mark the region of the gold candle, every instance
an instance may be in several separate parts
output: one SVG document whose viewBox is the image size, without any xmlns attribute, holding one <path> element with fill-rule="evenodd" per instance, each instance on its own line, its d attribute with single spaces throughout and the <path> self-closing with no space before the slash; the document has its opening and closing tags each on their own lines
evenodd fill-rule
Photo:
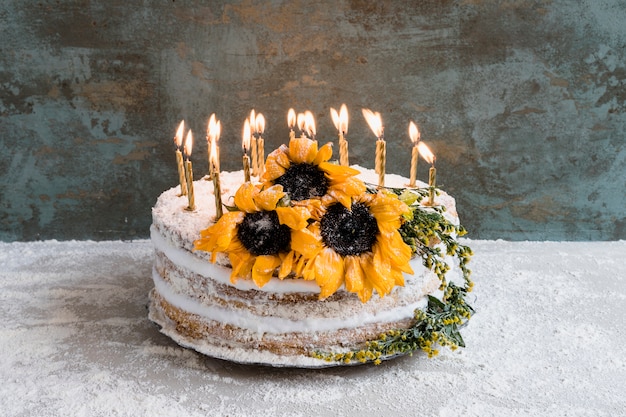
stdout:
<svg viewBox="0 0 626 417">
<path fill-rule="evenodd" d="M 416 146 L 413 146 L 412 151 L 411 163 L 410 172 L 410 178 L 409 187 L 415 187 L 416 181 L 417 172 L 418 158 L 418 150 Z"/>
<path fill-rule="evenodd" d="M 259 113 L 256 117 L 256 122 L 255 120 L 257 135 L 258 133 L 257 146 L 257 174 L 260 178 L 264 173 L 265 165 L 264 148 L 264 140 L 262 136 L 264 132 L 265 126 L 265 119 L 263 115 Z"/>
<path fill-rule="evenodd" d="M 375 168 L 376 173 L 379 175 L 379 182 L 378 187 L 380 188 L 384 187 L 384 182 L 386 159 L 386 143 L 383 137 L 384 135 L 384 129 L 380 113 L 372 111 L 368 109 L 362 109 L 363 115 L 372 131 L 378 139 L 376 143 Z"/>
<path fill-rule="evenodd" d="M 381 138 L 381 139 L 377 140 L 377 153 L 378 157 L 377 160 L 377 164 L 379 168 L 378 174 L 379 178 L 378 187 L 380 188 L 384 187 L 385 178 L 386 160 L 386 144 L 385 140 Z"/>
<path fill-rule="evenodd" d="M 257 152 L 256 126 L 256 114 L 253 108 L 250 113 L 249 120 L 250 130 L 251 132 L 250 143 L 252 171 L 252 175 L 258 175 Z"/>
<path fill-rule="evenodd" d="M 247 118 L 244 123 L 242 143 L 243 153 L 243 160 L 244 181 L 249 183 L 250 179 L 250 159 L 247 154 L 248 147 L 250 146 L 251 132 L 250 124 Z"/>
<path fill-rule="evenodd" d="M 178 127 L 177 132 L 174 138 L 174 142 L 176 147 L 175 155 L 176 154 L 177 167 L 179 176 L 179 181 L 181 193 L 180 194 L 181 196 L 187 194 L 187 187 L 185 175 L 185 170 L 183 162 L 183 156 L 181 151 L 183 139 L 184 129 L 184 120 L 180 122 Z"/>
<path fill-rule="evenodd" d="M 211 158 L 211 163 L 213 167 L 213 179 L 214 191 L 216 210 L 216 220 L 220 219 L 223 213 L 222 209 L 221 190 L 220 178 L 219 161 L 219 155 L 216 144 L 216 141 L 212 141 Z"/>
<path fill-rule="evenodd" d="M 435 156 L 428 147 L 421 140 L 418 144 L 418 149 L 420 154 L 427 162 L 431 164 L 431 167 L 429 171 L 429 198 L 426 204 L 429 205 L 434 205 L 434 201 L 436 181 Z"/>
<path fill-rule="evenodd" d="M 436 181 L 436 170 L 434 166 L 434 161 L 433 164 L 429 170 L 429 197 L 428 204 L 432 206 L 433 204 L 434 206 L 434 200 Z"/>
<path fill-rule="evenodd" d="M 415 123 L 411 121 L 409 125 L 409 135 L 411 140 L 413 144 L 411 161 L 410 174 L 410 180 L 409 187 L 415 187 L 417 173 L 418 159 L 418 149 L 417 145 L 420 139 L 420 133 Z"/>
<path fill-rule="evenodd" d="M 343 103 L 338 113 L 334 108 L 331 108 L 331 117 L 335 126 L 339 132 L 339 149 L 340 165 L 345 166 L 349 166 L 348 143 L 344 136 L 347 134 L 348 126 L 348 114 L 346 105 Z"/>
<path fill-rule="evenodd" d="M 296 114 L 294 109 L 290 108 L 288 111 L 287 120 L 288 118 L 288 126 L 290 130 L 289 134 L 289 138 L 290 140 L 295 139 L 295 133 L 294 128 L 296 124 Z"/>
<path fill-rule="evenodd" d="M 185 142 L 184 149 L 186 161 L 185 160 L 186 168 L 185 172 L 186 176 L 187 191 L 188 201 L 188 205 L 187 210 L 191 211 L 195 210 L 195 203 L 193 183 L 193 174 L 192 163 L 190 159 L 192 148 L 193 139 L 191 129 L 187 135 Z"/>
<path fill-rule="evenodd" d="M 214 171 L 213 181 L 215 198 L 216 210 L 216 220 L 219 220 L 223 215 L 221 195 L 221 191 L 220 176 L 219 171 Z"/>
</svg>

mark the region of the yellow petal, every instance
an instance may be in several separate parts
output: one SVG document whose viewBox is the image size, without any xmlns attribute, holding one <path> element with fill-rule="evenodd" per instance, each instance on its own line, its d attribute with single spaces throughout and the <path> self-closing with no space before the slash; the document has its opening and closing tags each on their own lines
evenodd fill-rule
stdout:
<svg viewBox="0 0 626 417">
<path fill-rule="evenodd" d="M 228 253 L 229 257 L 232 267 L 232 272 L 230 278 L 231 282 L 234 284 L 238 278 L 242 278 L 246 279 L 250 277 L 251 270 L 255 260 L 253 255 L 248 252 L 244 250 L 242 251 L 232 251 Z"/>
<path fill-rule="evenodd" d="M 364 283 L 363 289 L 359 292 L 358 293 L 359 298 L 363 304 L 370 300 L 373 293 L 373 288 L 371 284 L 366 280 Z"/>
<path fill-rule="evenodd" d="M 308 229 L 303 229 L 299 230 L 292 230 L 291 235 L 291 248 L 306 258 L 313 258 L 322 248 L 321 237 L 312 232 Z"/>
<path fill-rule="evenodd" d="M 347 208 L 350 208 L 352 203 L 352 197 L 359 196 L 365 192 L 366 188 L 364 183 L 358 179 L 353 177 L 350 177 L 342 182 L 338 182 L 328 188 L 328 194 L 330 195 Z"/>
<path fill-rule="evenodd" d="M 315 165 L 319 165 L 320 163 L 328 161 L 332 156 L 332 150 L 333 150 L 331 142 L 328 142 L 320 148 L 315 158 L 312 163 Z"/>
<path fill-rule="evenodd" d="M 312 163 L 317 155 L 318 151 L 317 142 L 307 138 L 295 138 L 290 140 L 289 147 L 289 157 L 292 162 L 297 164 L 300 163 Z"/>
<path fill-rule="evenodd" d="M 334 163 L 328 162 L 321 162 L 318 167 L 323 171 L 324 171 L 327 177 L 332 180 L 343 181 L 348 178 L 353 177 L 359 174 L 360 172 L 353 168 L 339 165 Z"/>
<path fill-rule="evenodd" d="M 228 248 L 237 232 L 237 224 L 243 220 L 245 213 L 241 212 L 227 212 L 221 217 L 219 221 L 201 232 L 202 237 L 194 242 L 194 249 L 212 252 L 211 262 L 215 262 L 215 258 L 216 252 L 223 252 Z"/>
<path fill-rule="evenodd" d="M 309 210 L 305 207 L 276 207 L 275 211 L 277 212 L 278 218 L 280 224 L 284 224 L 288 226 L 294 230 L 304 229 L 308 224 L 307 220 L 311 217 Z"/>
<path fill-rule="evenodd" d="M 286 170 L 290 165 L 289 157 L 280 147 L 269 154 L 266 159 L 265 167 L 265 171 L 261 179 L 263 181 L 272 181 L 278 178 L 284 174 Z"/>
<path fill-rule="evenodd" d="M 409 208 L 406 204 L 395 197 L 391 197 L 380 193 L 375 195 L 375 197 L 369 206 L 370 212 L 377 220 L 380 223 L 390 223 L 397 224 L 396 229 L 400 226 L 401 219 L 401 215 L 410 212 Z"/>
<path fill-rule="evenodd" d="M 324 248 L 315 259 L 314 267 L 317 284 L 321 287 L 320 299 L 326 298 L 336 292 L 343 283 L 344 271 L 344 261 L 340 255 L 330 248 Z"/>
<path fill-rule="evenodd" d="M 280 264 L 280 257 L 272 255 L 263 255 L 257 256 L 252 269 L 252 278 L 256 285 L 260 288 L 269 282 L 275 270 Z"/>
<path fill-rule="evenodd" d="M 391 269 L 390 264 L 383 259 L 379 251 L 374 253 L 373 256 L 367 257 L 367 265 L 363 268 L 366 276 L 366 281 L 375 289 L 379 296 L 383 297 L 391 291 L 395 284 L 395 279 L 391 275 Z"/>
<path fill-rule="evenodd" d="M 234 202 L 238 209 L 247 213 L 259 211 L 255 203 L 254 198 L 255 195 L 258 194 L 258 190 L 255 185 L 250 182 L 246 182 L 240 186 L 235 195 Z"/>
<path fill-rule="evenodd" d="M 405 244 L 399 232 L 395 231 L 389 234 L 381 234 L 378 241 L 374 246 L 373 251 L 380 251 L 384 259 L 388 259 L 391 264 L 396 268 L 412 275 L 413 271 L 409 263 L 412 255 L 411 248 Z"/>
<path fill-rule="evenodd" d="M 288 254 L 284 255 L 281 254 L 281 262 L 280 267 L 278 273 L 278 278 L 283 279 L 293 272 L 294 266 L 294 261 L 298 255 L 292 250 Z"/>
<path fill-rule="evenodd" d="M 282 185 L 274 185 L 262 191 L 256 195 L 254 199 L 257 206 L 260 210 L 271 211 L 275 209 L 277 204 L 279 200 L 285 196 Z"/>
<path fill-rule="evenodd" d="M 344 260 L 345 268 L 345 280 L 346 290 L 350 292 L 357 293 L 363 290 L 364 286 L 364 280 L 365 276 L 362 269 L 360 261 L 360 257 L 356 256 L 346 256 Z"/>
</svg>

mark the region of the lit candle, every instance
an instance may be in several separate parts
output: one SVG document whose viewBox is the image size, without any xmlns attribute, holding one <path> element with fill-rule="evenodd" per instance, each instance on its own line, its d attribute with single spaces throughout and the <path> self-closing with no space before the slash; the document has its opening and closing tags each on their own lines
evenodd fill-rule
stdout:
<svg viewBox="0 0 626 417">
<path fill-rule="evenodd" d="M 295 111 L 293 108 L 289 108 L 287 118 L 288 122 L 288 126 L 290 130 L 289 137 L 290 140 L 295 138 L 295 133 L 294 128 L 296 124 L 296 120 L 297 120 Z"/>
<path fill-rule="evenodd" d="M 429 197 L 427 205 L 434 205 L 434 198 L 436 182 L 435 156 L 428 147 L 421 140 L 418 144 L 419 153 L 427 162 L 431 164 L 431 167 L 429 171 Z"/>
<path fill-rule="evenodd" d="M 182 145 L 183 141 L 184 127 L 184 120 L 180 122 L 178 127 L 177 132 L 174 138 L 174 142 L 176 147 L 175 155 L 176 154 L 177 167 L 179 176 L 179 182 L 181 191 L 180 195 L 187 195 L 187 188 L 185 174 L 185 170 L 183 162 L 183 156 L 181 152 Z"/>
<path fill-rule="evenodd" d="M 386 159 L 386 143 L 384 139 L 384 129 L 380 113 L 372 111 L 368 109 L 362 109 L 362 112 L 370 128 L 378 139 L 376 143 L 376 149 L 375 170 L 379 176 L 379 181 L 378 188 L 384 187 L 384 183 Z"/>
<path fill-rule="evenodd" d="M 190 160 L 192 149 L 193 141 L 192 132 L 193 131 L 189 130 L 186 137 L 184 147 L 186 170 L 185 168 L 186 177 L 188 201 L 188 205 L 187 210 L 191 211 L 195 210 L 195 203 L 193 183 L 193 176 L 192 163 Z"/>
<path fill-rule="evenodd" d="M 304 113 L 298 113 L 297 118 L 297 125 L 300 131 L 300 136 L 301 138 L 305 137 L 306 119 L 306 118 Z"/>
<path fill-rule="evenodd" d="M 243 161 L 244 179 L 245 183 L 250 181 L 250 159 L 247 154 L 248 149 L 250 145 L 251 131 L 250 124 L 247 118 L 244 123 L 243 134 L 242 146 L 243 150 Z"/>
<path fill-rule="evenodd" d="M 256 122 L 256 114 L 254 108 L 250 114 L 249 121 L 251 132 L 250 142 L 252 165 L 252 175 L 258 175 L 258 160 L 257 155 Z"/>
<path fill-rule="evenodd" d="M 314 117 L 312 113 L 312 112 L 307 110 L 304 114 L 305 124 L 305 129 L 307 133 L 307 135 L 310 139 L 315 140 L 316 134 L 316 129 Z"/>
<path fill-rule="evenodd" d="M 220 219 L 223 213 L 222 208 L 221 192 L 220 175 L 218 152 L 216 144 L 217 140 L 211 142 L 211 163 L 213 167 L 213 179 L 214 191 L 216 210 L 216 220 Z"/>
<path fill-rule="evenodd" d="M 209 163 L 209 181 L 213 178 L 214 169 L 214 165 L 212 162 L 213 158 L 217 161 L 217 165 L 219 168 L 220 153 L 220 149 L 218 145 L 221 129 L 221 122 L 215 119 L 214 114 L 210 117 L 213 121 L 213 123 L 210 122 L 208 137 L 209 139 L 208 147 Z"/>
<path fill-rule="evenodd" d="M 413 144 L 411 161 L 410 174 L 410 180 L 409 187 L 415 187 L 416 177 L 417 173 L 418 159 L 418 143 L 420 140 L 420 133 L 415 123 L 412 120 L 409 124 L 409 136 Z"/>
<path fill-rule="evenodd" d="M 259 113 L 256 117 L 256 122 L 255 120 L 257 135 L 258 133 L 257 148 L 257 164 L 258 172 L 257 174 L 260 178 L 264 173 L 265 166 L 264 147 L 264 140 L 262 136 L 264 132 L 265 126 L 265 119 L 263 115 Z"/>
<path fill-rule="evenodd" d="M 349 166 L 348 143 L 344 136 L 347 134 L 348 126 L 348 114 L 346 105 L 342 103 L 339 113 L 333 108 L 330 109 L 331 113 L 331 117 L 335 126 L 339 132 L 339 145 L 340 161 L 340 165 L 345 166 Z"/>
<path fill-rule="evenodd" d="M 208 124 L 207 128 L 207 132 L 206 136 L 207 144 L 208 163 L 209 171 L 208 179 L 212 179 L 213 172 L 211 166 L 211 142 L 214 138 L 217 122 L 215 114 L 211 114 Z"/>
</svg>

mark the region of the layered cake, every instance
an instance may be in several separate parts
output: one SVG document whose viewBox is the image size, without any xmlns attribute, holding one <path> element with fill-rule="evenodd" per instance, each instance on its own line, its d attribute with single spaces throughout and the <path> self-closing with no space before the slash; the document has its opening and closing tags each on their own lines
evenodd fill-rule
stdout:
<svg viewBox="0 0 626 417">
<path fill-rule="evenodd" d="M 195 210 L 188 210 L 188 202 L 178 185 L 160 195 L 152 211 L 151 239 L 155 247 L 154 288 L 150 294 L 150 319 L 176 342 L 210 356 L 242 363 L 257 363 L 278 366 L 319 367 L 351 363 L 375 362 L 421 349 L 433 356 L 440 346 L 464 346 L 459 330 L 473 312 L 463 299 L 472 286 L 466 265 L 472 252 L 455 240 L 462 233 L 453 198 L 438 189 L 434 205 L 425 205 L 428 186 L 422 182 L 407 188 L 408 179 L 395 175 L 385 176 L 385 187 L 375 187 L 377 173 L 357 166 L 345 167 L 331 161 L 333 151 L 329 144 L 319 148 L 316 141 L 297 137 L 268 155 L 263 176 L 244 183 L 244 171 L 219 173 L 224 214 L 217 219 L 214 182 L 204 178 L 193 182 L 195 193 Z"/>
</svg>

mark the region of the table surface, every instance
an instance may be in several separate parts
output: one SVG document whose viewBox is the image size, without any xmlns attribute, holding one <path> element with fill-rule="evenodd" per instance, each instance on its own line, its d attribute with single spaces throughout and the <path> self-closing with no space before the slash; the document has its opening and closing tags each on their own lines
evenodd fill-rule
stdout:
<svg viewBox="0 0 626 417">
<path fill-rule="evenodd" d="M 465 240 L 475 253 L 471 265 L 476 286 L 469 300 L 477 312 L 463 332 L 467 347 L 453 352 L 445 350 L 431 360 L 421 353 L 374 365 L 307 370 L 240 365 L 209 358 L 175 344 L 147 319 L 147 294 L 151 287 L 152 248 L 149 241 L 117 242 L 62 242 L 0 243 L 0 413 L 4 416 L 281 416 L 389 414 L 441 416 L 626 416 L 626 242 L 518 242 Z"/>
</svg>

